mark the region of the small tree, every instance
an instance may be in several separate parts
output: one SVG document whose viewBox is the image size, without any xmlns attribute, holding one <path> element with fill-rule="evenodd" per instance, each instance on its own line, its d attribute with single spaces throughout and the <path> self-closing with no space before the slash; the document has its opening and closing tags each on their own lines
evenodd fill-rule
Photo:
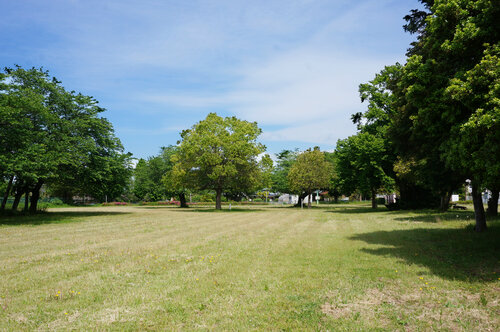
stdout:
<svg viewBox="0 0 500 332">
<path fill-rule="evenodd" d="M 291 167 L 288 175 L 289 185 L 291 190 L 300 193 L 306 193 L 309 197 L 315 189 L 327 188 L 330 184 L 330 180 L 333 172 L 332 164 L 325 160 L 324 154 L 320 151 L 318 147 L 315 147 L 313 151 L 309 149 L 299 155 L 296 161 Z M 311 198 L 308 201 L 308 208 L 311 208 Z"/>
<path fill-rule="evenodd" d="M 216 209 L 221 209 L 221 200 L 223 191 L 228 190 L 233 192 L 251 190 L 258 186 L 261 179 L 259 163 L 257 159 L 258 155 L 265 151 L 265 146 L 256 141 L 261 132 L 256 123 L 240 120 L 235 117 L 229 117 L 223 118 L 214 113 L 209 113 L 205 120 L 200 121 L 191 128 L 182 132 L 177 153 L 172 157 L 175 163 L 171 174 L 172 178 L 171 182 L 176 183 L 176 187 L 190 189 L 210 189 L 216 191 Z"/>
</svg>

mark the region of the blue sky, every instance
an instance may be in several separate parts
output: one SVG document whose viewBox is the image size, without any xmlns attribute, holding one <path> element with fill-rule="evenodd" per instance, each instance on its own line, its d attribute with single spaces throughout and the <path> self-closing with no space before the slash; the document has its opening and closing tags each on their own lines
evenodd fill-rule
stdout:
<svg viewBox="0 0 500 332">
<path fill-rule="evenodd" d="M 126 150 L 138 157 L 146 157 L 157 154 L 160 147 L 176 143 L 181 130 L 188 128 L 211 112 L 257 122 L 264 131 L 260 139 L 272 154 L 287 149 L 319 146 L 325 150 L 332 150 L 337 140 L 353 134 L 356 128 L 350 121 L 350 114 L 366 109 L 358 97 L 358 85 L 369 80 L 386 65 L 404 61 L 404 54 L 413 37 L 402 30 L 403 16 L 419 5 L 416 0 L 388 0 L 346 1 L 342 0 L 258 1 L 120 0 L 95 1 L 91 0 L 0 0 L 0 65 L 9 67 L 18 64 L 24 67 L 42 66 L 59 79 L 66 88 L 94 96 L 107 111 L 103 115 L 111 121 Z"/>
</svg>

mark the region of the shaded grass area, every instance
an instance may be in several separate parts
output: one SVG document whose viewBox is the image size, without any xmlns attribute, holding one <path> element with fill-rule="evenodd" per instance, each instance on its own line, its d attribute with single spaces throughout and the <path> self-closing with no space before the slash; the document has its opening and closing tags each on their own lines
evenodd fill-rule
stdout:
<svg viewBox="0 0 500 332">
<path fill-rule="evenodd" d="M 384 246 L 377 248 L 362 248 L 363 252 L 383 257 L 392 256 L 403 260 L 408 264 L 416 264 L 427 267 L 430 274 L 438 275 L 442 278 L 453 280 L 476 281 L 496 281 L 500 276 L 500 222 L 490 223 L 489 229 L 485 234 L 479 234 L 474 232 L 472 227 L 460 228 L 441 228 L 429 229 L 425 228 L 384 231 L 378 231 L 360 234 L 351 237 L 351 239 L 363 241 L 369 244 Z M 426 215 L 424 222 L 429 220 Z"/>
<path fill-rule="evenodd" d="M 11 212 L 0 214 L 0 225 L 16 226 L 17 225 L 36 225 L 60 223 L 66 223 L 88 221 L 93 217 L 119 215 L 124 214 L 128 214 L 131 212 L 121 211 L 83 211 L 74 209 L 76 211 L 54 212 L 40 212 L 36 214 L 26 214 L 22 212 L 13 213 Z"/>
<path fill-rule="evenodd" d="M 256 330 L 492 330 L 498 330 L 500 308 L 499 230 L 498 221 L 491 222 L 487 234 L 475 234 L 468 226 L 467 214 L 441 214 L 430 211 L 407 212 L 378 210 L 356 205 L 357 214 L 347 205 L 330 208 L 300 209 L 259 206 L 230 210 L 127 207 L 59 209 L 37 216 L 19 216 L 16 223 L 1 223 L 0 231 L 0 330 Z"/>
</svg>

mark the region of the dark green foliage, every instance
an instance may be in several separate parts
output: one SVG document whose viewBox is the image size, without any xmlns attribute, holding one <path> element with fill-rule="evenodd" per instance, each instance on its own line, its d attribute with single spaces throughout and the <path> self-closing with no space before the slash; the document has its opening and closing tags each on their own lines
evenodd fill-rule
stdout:
<svg viewBox="0 0 500 332">
<path fill-rule="evenodd" d="M 336 167 L 340 181 L 340 186 L 343 192 L 349 194 L 353 193 L 357 190 L 364 192 L 370 193 L 372 200 L 372 207 L 376 209 L 377 205 L 375 198 L 379 189 L 391 190 L 394 183 L 393 179 L 383 170 L 391 166 L 384 139 L 365 132 L 360 132 L 358 134 L 337 142 L 336 154 L 337 156 L 337 163 Z M 390 165 L 385 166 L 386 162 Z"/>
<path fill-rule="evenodd" d="M 361 133 L 367 133 L 383 141 L 388 159 L 392 159 L 392 170 L 385 168 L 386 174 L 394 179 L 400 194 L 399 207 L 408 208 L 439 206 L 443 210 L 448 209 L 451 193 L 461 188 L 466 179 L 471 179 L 475 197 L 477 231 L 485 230 L 484 211 L 479 193 L 486 185 L 496 191 L 500 182 L 500 145 L 499 76 L 500 7 L 496 1 L 488 0 L 469 1 L 441 0 L 421 0 L 424 9 L 416 9 L 406 16 L 405 30 L 416 35 L 417 39 L 408 51 L 406 64 L 387 67 L 369 83 L 360 85 L 361 101 L 368 100 L 368 111 L 354 114 L 352 118 Z M 349 190 L 356 187 L 351 183 Z"/>
<path fill-rule="evenodd" d="M 288 178 L 288 174 L 292 166 L 296 161 L 297 157 L 299 154 L 298 148 L 294 150 L 284 150 L 276 155 L 277 159 L 276 165 L 273 171 L 272 176 L 272 182 L 273 190 L 280 193 L 290 193 L 291 191 L 289 185 Z"/>
<path fill-rule="evenodd" d="M 139 200 L 150 201 L 157 201 L 166 199 L 170 196 L 177 196 L 177 192 L 164 184 L 163 177 L 172 170 L 173 164 L 171 158 L 177 152 L 177 147 L 173 146 L 169 146 L 167 147 L 162 147 L 160 153 L 156 156 L 148 158 L 148 160 L 140 159 L 134 171 L 134 194 Z"/>
<path fill-rule="evenodd" d="M 427 4 L 430 13 L 424 21 L 414 20 L 421 23 L 416 31 L 419 35 L 418 45 L 411 53 L 395 92 L 398 111 L 391 132 L 401 164 L 399 168 L 406 168 L 418 178 L 427 180 L 432 190 L 440 195 L 444 203 L 454 189 L 458 188 L 465 179 L 471 179 L 478 192 L 485 184 L 497 182 L 500 150 L 497 122 L 498 114 L 498 49 L 500 33 L 500 7 L 495 0 L 463 1 L 438 0 Z M 479 200 L 476 205 L 477 229 L 483 231 L 486 227 L 482 211 L 482 204 Z M 442 208 L 446 208 L 447 204 L 441 204 Z"/>
<path fill-rule="evenodd" d="M 93 98 L 65 90 L 55 78 L 50 78 L 48 72 L 34 68 L 27 70 L 17 67 L 13 69 L 6 68 L 0 79 L 0 176 L 9 181 L 13 179 L 12 191 L 17 203 L 22 194 L 31 193 L 30 212 L 36 212 L 40 189 L 45 185 L 51 187 L 53 191 L 71 192 L 67 195 L 84 194 L 91 195 L 98 199 L 103 199 L 107 194 L 111 198 L 120 195 L 126 186 L 130 175 L 130 154 L 124 154 L 120 141 L 114 135 L 112 126 L 106 119 L 98 116 L 104 111 Z"/>
</svg>

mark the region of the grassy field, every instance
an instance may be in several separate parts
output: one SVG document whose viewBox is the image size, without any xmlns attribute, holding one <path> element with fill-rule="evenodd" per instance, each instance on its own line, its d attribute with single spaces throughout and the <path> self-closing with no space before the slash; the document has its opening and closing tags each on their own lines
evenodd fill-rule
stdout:
<svg viewBox="0 0 500 332">
<path fill-rule="evenodd" d="M 38 216 L 0 217 L 0 330 L 257 330 L 465 330 L 498 331 L 500 326 L 500 222 L 493 221 L 487 234 L 475 234 L 472 229 L 472 212 L 464 211 L 439 214 L 431 211 L 409 212 L 387 211 L 384 207 L 374 212 L 366 206 L 340 205 L 309 210 L 258 206 L 219 211 L 200 208 L 181 209 L 170 207 L 116 207 L 55 209 Z"/>
</svg>

